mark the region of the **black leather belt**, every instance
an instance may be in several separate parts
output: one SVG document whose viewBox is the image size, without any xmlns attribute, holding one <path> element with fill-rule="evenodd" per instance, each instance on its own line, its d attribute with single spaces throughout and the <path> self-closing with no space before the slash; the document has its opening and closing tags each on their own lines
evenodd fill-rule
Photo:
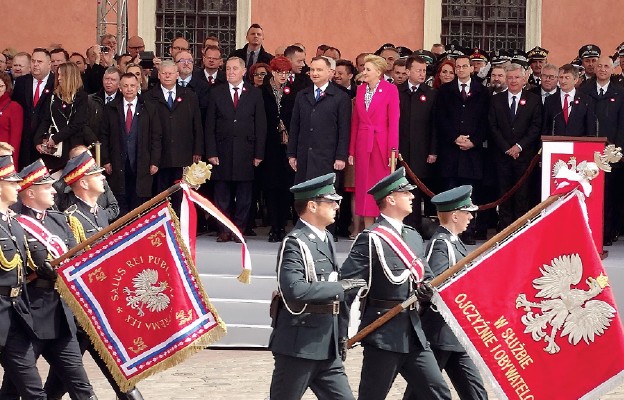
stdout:
<svg viewBox="0 0 624 400">
<path fill-rule="evenodd" d="M 367 298 L 366 301 L 367 306 L 386 309 L 391 309 L 398 305 L 402 304 L 404 300 L 380 300 L 372 298 Z M 416 302 L 413 302 L 407 309 L 412 310 L 416 308 Z"/>
<path fill-rule="evenodd" d="M 305 305 L 305 309 L 303 312 L 309 313 L 320 314 L 329 314 L 338 315 L 340 310 L 340 304 L 337 300 L 333 302 L 328 304 L 311 304 L 296 302 L 288 302 L 288 306 L 295 312 L 301 311 Z"/>
<path fill-rule="evenodd" d="M 17 287 L 1 286 L 0 289 L 0 295 L 3 296 L 7 296 L 13 298 L 18 297 L 21 293 L 22 288 L 21 287 Z"/>
<path fill-rule="evenodd" d="M 37 288 L 52 289 L 55 287 L 55 282 L 40 278 L 33 281 L 29 282 L 29 286 L 32 286 Z"/>
</svg>

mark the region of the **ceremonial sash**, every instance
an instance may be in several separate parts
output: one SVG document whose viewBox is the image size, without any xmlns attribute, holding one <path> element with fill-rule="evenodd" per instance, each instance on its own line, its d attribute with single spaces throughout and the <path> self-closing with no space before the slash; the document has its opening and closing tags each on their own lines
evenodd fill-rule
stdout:
<svg viewBox="0 0 624 400">
<path fill-rule="evenodd" d="M 38 221 L 30 217 L 23 215 L 18 215 L 17 219 L 25 230 L 38 241 L 42 243 L 54 258 L 58 258 L 68 250 L 66 245 L 58 236 L 53 234 Z"/>
<path fill-rule="evenodd" d="M 410 272 L 417 282 L 422 281 L 425 269 L 424 265 L 420 258 L 410 249 L 401 236 L 396 233 L 393 229 L 382 226 L 378 226 L 370 231 L 374 236 L 379 238 L 389 245 L 396 255 L 401 259 L 405 266 Z"/>
</svg>

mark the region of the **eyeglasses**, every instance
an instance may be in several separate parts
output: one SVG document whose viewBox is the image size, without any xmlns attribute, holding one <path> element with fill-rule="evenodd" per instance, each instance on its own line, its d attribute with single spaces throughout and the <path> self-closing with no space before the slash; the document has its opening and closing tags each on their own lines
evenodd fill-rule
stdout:
<svg viewBox="0 0 624 400">
<path fill-rule="evenodd" d="M 143 46 L 129 47 L 127 48 L 130 50 L 141 50 L 145 48 L 144 44 Z"/>
<path fill-rule="evenodd" d="M 257 73 L 251 74 L 255 77 L 264 77 L 268 74 L 265 72 L 259 72 L 261 73 Z"/>
<path fill-rule="evenodd" d="M 278 75 L 287 76 L 290 74 L 290 71 L 276 71 L 275 73 Z"/>
<path fill-rule="evenodd" d="M 177 46 L 172 47 L 173 50 L 180 51 L 189 51 L 189 48 L 185 48 Z"/>
<path fill-rule="evenodd" d="M 542 74 L 541 77 L 544 79 L 556 79 L 559 77 L 556 75 L 546 75 Z"/>
<path fill-rule="evenodd" d="M 181 59 L 177 61 L 177 63 L 182 64 L 193 64 L 193 59 Z"/>
</svg>

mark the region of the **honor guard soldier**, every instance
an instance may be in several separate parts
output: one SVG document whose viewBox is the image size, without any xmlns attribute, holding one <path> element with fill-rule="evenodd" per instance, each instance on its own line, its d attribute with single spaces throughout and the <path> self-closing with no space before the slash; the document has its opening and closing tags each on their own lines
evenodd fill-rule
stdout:
<svg viewBox="0 0 624 400">
<path fill-rule="evenodd" d="M 473 217 L 472 212 L 476 211 L 478 207 L 473 204 L 470 197 L 473 188 L 469 185 L 464 185 L 438 194 L 431 199 L 436 208 L 441 225 L 437 228 L 427 249 L 426 254 L 428 263 L 434 276 L 438 276 L 456 263 L 468 254 L 468 250 L 458 235 L 464 231 Z M 483 400 L 488 398 L 478 369 L 440 314 L 427 306 L 422 316 L 423 329 L 429 342 L 440 369 L 445 370 L 461 400 Z M 421 398 L 415 390 L 407 399 L 414 400 Z M 412 389 L 411 385 L 408 390 Z"/>
<path fill-rule="evenodd" d="M 51 177 L 43 161 L 39 159 L 19 172 L 21 178 L 19 196 L 22 206 L 22 213 L 16 217 L 26 233 L 28 250 L 27 255 L 27 264 L 30 272 L 26 279 L 26 286 L 30 302 L 35 336 L 33 346 L 36 358 L 43 355 L 47 362 L 62 374 L 71 398 L 93 400 L 97 399 L 90 384 L 82 361 L 82 357 L 76 336 L 76 327 L 74 316 L 55 290 L 56 272 L 48 261 L 60 256 L 77 243 L 63 213 L 47 210 L 54 205 L 54 196 L 56 192 L 52 185 L 55 179 Z M 5 369 L 5 379 L 3 379 L 2 398 L 6 400 L 19 398 L 16 388 L 8 377 Z"/>
<path fill-rule="evenodd" d="M 381 216 L 357 237 L 341 270 L 343 279 L 366 279 L 368 286 L 361 295 L 362 311 L 360 331 L 389 310 L 416 294 L 420 301 L 428 302 L 433 294 L 432 287 L 422 282 L 432 278 L 432 274 L 424 258 L 424 245 L 421 237 L 416 230 L 404 224 L 403 219 L 411 213 L 414 195 L 410 191 L 416 188 L 407 182 L 405 171 L 403 166 L 380 181 L 367 192 L 375 198 L 380 210 Z M 417 395 L 427 399 L 451 399 L 450 391 L 444 380 L 422 329 L 417 304 L 415 303 L 362 339 L 364 357 L 358 394 L 360 400 L 385 399 L 397 375 L 401 374 Z M 345 304 L 350 304 L 356 294 L 352 293 L 345 299 Z M 350 314 L 346 313 L 340 316 L 348 320 Z M 347 326 L 346 320 L 341 326 Z"/>
<path fill-rule="evenodd" d="M 583 68 L 585 69 L 585 73 L 580 76 L 579 85 L 595 76 L 595 71 L 598 61 L 598 59 L 601 55 L 601 49 L 597 46 L 593 44 L 588 44 L 581 47 L 579 51 L 578 55 L 581 60 Z"/>
<path fill-rule="evenodd" d="M 549 51 L 539 46 L 536 46 L 527 52 L 527 56 L 530 68 L 531 68 L 532 72 L 527 80 L 527 84 L 533 87 L 539 87 L 541 84 L 541 71 L 543 66 L 547 63 L 547 59 Z"/>
<path fill-rule="evenodd" d="M 43 389 L 41 379 L 37 370 L 35 356 L 31 339 L 34 335 L 32 318 L 29 307 L 27 294 L 25 288 L 25 277 L 27 254 L 25 233 L 21 226 L 13 216 L 9 207 L 17 202 L 17 195 L 21 178 L 16 173 L 11 155 L 13 148 L 2 141 L 0 145 L 0 168 L 0 362 L 6 374 L 5 378 L 11 379 L 22 399 L 46 400 L 46 395 Z M 4 394 L 0 389 L 0 398 L 4 398 Z"/>
<path fill-rule="evenodd" d="M 102 229 L 108 226 L 108 219 L 102 207 L 97 204 L 98 197 L 104 192 L 104 184 L 105 178 L 102 174 L 103 168 L 99 167 L 89 152 L 86 151 L 68 161 L 62 173 L 61 178 L 71 189 L 75 197 L 74 203 L 65 210 L 71 229 L 78 243 L 92 236 Z M 126 392 L 122 392 L 106 365 L 93 346 L 86 333 L 79 328 L 77 335 L 82 354 L 87 349 L 114 390 L 119 400 L 143 400 L 142 396 L 138 389 L 134 388 Z M 51 366 L 45 387 L 49 400 L 60 400 L 65 392 L 65 377 L 62 372 Z"/>
<path fill-rule="evenodd" d="M 297 184 L 290 189 L 294 194 L 294 207 L 300 218 L 293 229 L 282 242 L 277 263 L 278 295 L 274 297 L 271 306 L 273 332 L 268 346 L 274 354 L 275 363 L 270 390 L 270 398 L 274 400 L 290 400 L 301 399 L 308 386 L 320 400 L 354 399 L 343 365 L 346 354 L 346 338 L 347 326 L 339 328 L 339 312 L 346 292 L 364 286 L 366 281 L 359 279 L 339 280 L 339 268 L 335 260 L 334 240 L 326 227 L 334 222 L 341 198 L 334 190 L 335 174 L 331 173 Z M 341 337 L 338 332 L 345 332 Z"/>
</svg>

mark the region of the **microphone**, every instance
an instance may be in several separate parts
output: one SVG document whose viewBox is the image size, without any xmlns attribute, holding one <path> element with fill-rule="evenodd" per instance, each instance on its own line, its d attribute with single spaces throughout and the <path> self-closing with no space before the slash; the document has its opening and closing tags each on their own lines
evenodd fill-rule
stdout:
<svg viewBox="0 0 624 400">
<path fill-rule="evenodd" d="M 598 137 L 599 135 L 599 120 L 596 114 L 592 108 L 593 107 L 590 107 L 588 103 L 583 103 L 587 109 L 588 110 L 589 110 L 591 114 L 594 118 L 596 127 L 596 132 L 595 136 Z M 577 101 L 580 101 L 580 99 L 575 99 L 575 103 Z"/>
<path fill-rule="evenodd" d="M 555 115 L 552 119 L 551 136 L 554 136 L 555 130 L 555 126 L 557 117 L 561 115 L 567 109 L 562 109 L 561 111 L 556 114 Z M 569 111 L 572 105 L 572 103 L 569 103 L 567 108 L 568 110 Z"/>
</svg>

